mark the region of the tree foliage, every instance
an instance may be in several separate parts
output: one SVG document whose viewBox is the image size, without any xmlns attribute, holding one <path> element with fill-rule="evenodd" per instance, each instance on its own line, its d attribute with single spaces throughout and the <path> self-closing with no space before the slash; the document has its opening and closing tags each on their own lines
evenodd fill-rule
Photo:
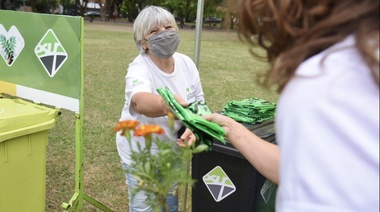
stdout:
<svg viewBox="0 0 380 212">
<path fill-rule="evenodd" d="M 115 12 L 128 19 L 128 21 L 133 22 L 141 10 L 145 7 L 149 5 L 163 6 L 176 16 L 176 18 L 180 25 L 184 25 L 187 22 L 194 22 L 196 18 L 198 4 L 198 0 L 92 0 L 94 3 L 98 3 L 100 7 L 101 20 L 104 21 L 113 16 Z M 87 5 L 91 0 L 27 0 L 28 4 L 32 7 L 32 12 L 49 13 L 61 4 L 64 8 L 64 14 L 78 15 L 84 16 L 87 9 Z M 223 5 L 226 0 L 204 0 L 204 8 L 203 17 L 211 17 L 215 16 L 223 19 L 225 15 L 223 11 Z M 0 7 L 4 5 L 4 0 L 0 0 Z"/>
<path fill-rule="evenodd" d="M 197 12 L 198 0 L 124 0 L 123 3 L 122 9 L 127 15 L 128 20 L 132 22 L 137 16 L 140 10 L 149 5 L 163 6 L 176 16 L 179 20 L 181 25 L 185 22 L 191 22 L 195 21 Z M 217 8 L 221 6 L 227 0 L 204 0 L 204 17 L 212 16 L 216 16 L 221 18 L 225 17 L 224 16 L 223 12 L 218 12 Z"/>
</svg>

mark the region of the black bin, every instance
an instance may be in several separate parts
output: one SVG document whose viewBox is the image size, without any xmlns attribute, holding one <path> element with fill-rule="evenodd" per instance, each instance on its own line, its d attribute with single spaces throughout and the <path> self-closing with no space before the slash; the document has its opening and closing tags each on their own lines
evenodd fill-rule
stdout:
<svg viewBox="0 0 380 212">
<path fill-rule="evenodd" d="M 192 212 L 264 212 L 275 211 L 275 192 L 273 192 L 269 201 L 266 204 L 261 196 L 260 191 L 266 179 L 229 143 L 225 145 L 215 140 L 212 151 L 195 154 L 192 161 L 192 176 L 196 181 L 192 189 Z M 246 127 L 260 137 L 269 142 L 275 143 L 275 133 L 273 119 L 256 125 L 246 125 Z"/>
</svg>

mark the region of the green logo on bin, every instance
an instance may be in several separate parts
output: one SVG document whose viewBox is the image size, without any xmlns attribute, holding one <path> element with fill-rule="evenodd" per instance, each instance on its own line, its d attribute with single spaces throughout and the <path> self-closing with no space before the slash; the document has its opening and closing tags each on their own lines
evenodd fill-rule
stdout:
<svg viewBox="0 0 380 212">
<path fill-rule="evenodd" d="M 234 192 L 235 192 L 236 188 L 235 186 L 220 166 L 216 166 L 215 168 L 210 171 L 210 172 L 203 176 L 203 181 L 211 194 L 216 202 L 219 202 Z"/>
<path fill-rule="evenodd" d="M 68 55 L 60 42 L 53 31 L 53 30 L 49 29 L 40 41 L 35 48 L 35 53 L 39 59 L 49 76 L 52 77 L 57 73 L 60 68 L 68 58 Z"/>
</svg>

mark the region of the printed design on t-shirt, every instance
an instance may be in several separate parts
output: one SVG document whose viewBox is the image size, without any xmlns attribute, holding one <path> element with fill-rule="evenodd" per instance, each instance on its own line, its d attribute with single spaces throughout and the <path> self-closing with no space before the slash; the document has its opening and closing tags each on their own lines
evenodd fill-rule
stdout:
<svg viewBox="0 0 380 212">
<path fill-rule="evenodd" d="M 224 171 L 220 166 L 216 166 L 215 168 L 210 171 L 210 172 L 203 176 L 203 181 L 214 199 L 217 202 L 219 202 L 236 191 L 236 187 L 235 186 L 227 175 Z"/>
<path fill-rule="evenodd" d="M 137 79 L 134 79 L 132 82 L 131 89 L 134 89 L 136 87 L 144 84 L 145 83 Z"/>
<path fill-rule="evenodd" d="M 186 96 L 187 100 L 193 100 L 191 99 L 195 98 L 195 86 L 193 85 L 189 86 L 191 87 L 186 88 L 186 92 L 187 92 Z"/>
</svg>

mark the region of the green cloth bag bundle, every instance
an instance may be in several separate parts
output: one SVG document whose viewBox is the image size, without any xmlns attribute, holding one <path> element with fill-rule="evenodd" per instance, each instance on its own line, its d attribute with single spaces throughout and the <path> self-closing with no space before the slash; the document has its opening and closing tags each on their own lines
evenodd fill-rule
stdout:
<svg viewBox="0 0 380 212">
<path fill-rule="evenodd" d="M 167 88 L 158 88 L 157 91 L 161 96 L 165 102 L 171 109 L 178 119 L 182 121 L 184 125 L 192 131 L 195 135 L 200 144 L 205 144 L 209 147 L 208 151 L 212 149 L 213 140 L 216 139 L 226 145 L 226 142 L 224 137 L 226 133 L 222 127 L 215 123 L 205 120 L 199 116 L 202 115 L 210 114 L 211 112 L 207 106 L 204 101 L 195 102 L 185 108 L 180 105 L 176 100 L 172 92 Z"/>
<path fill-rule="evenodd" d="M 236 121 L 245 123 L 250 124 L 255 124 L 260 123 L 267 120 L 273 119 L 275 114 L 276 104 L 263 99 L 255 98 L 248 98 L 250 99 L 245 99 L 241 101 L 235 101 L 235 100 L 227 102 L 227 103 L 223 109 L 222 114 L 228 116 Z"/>
</svg>

